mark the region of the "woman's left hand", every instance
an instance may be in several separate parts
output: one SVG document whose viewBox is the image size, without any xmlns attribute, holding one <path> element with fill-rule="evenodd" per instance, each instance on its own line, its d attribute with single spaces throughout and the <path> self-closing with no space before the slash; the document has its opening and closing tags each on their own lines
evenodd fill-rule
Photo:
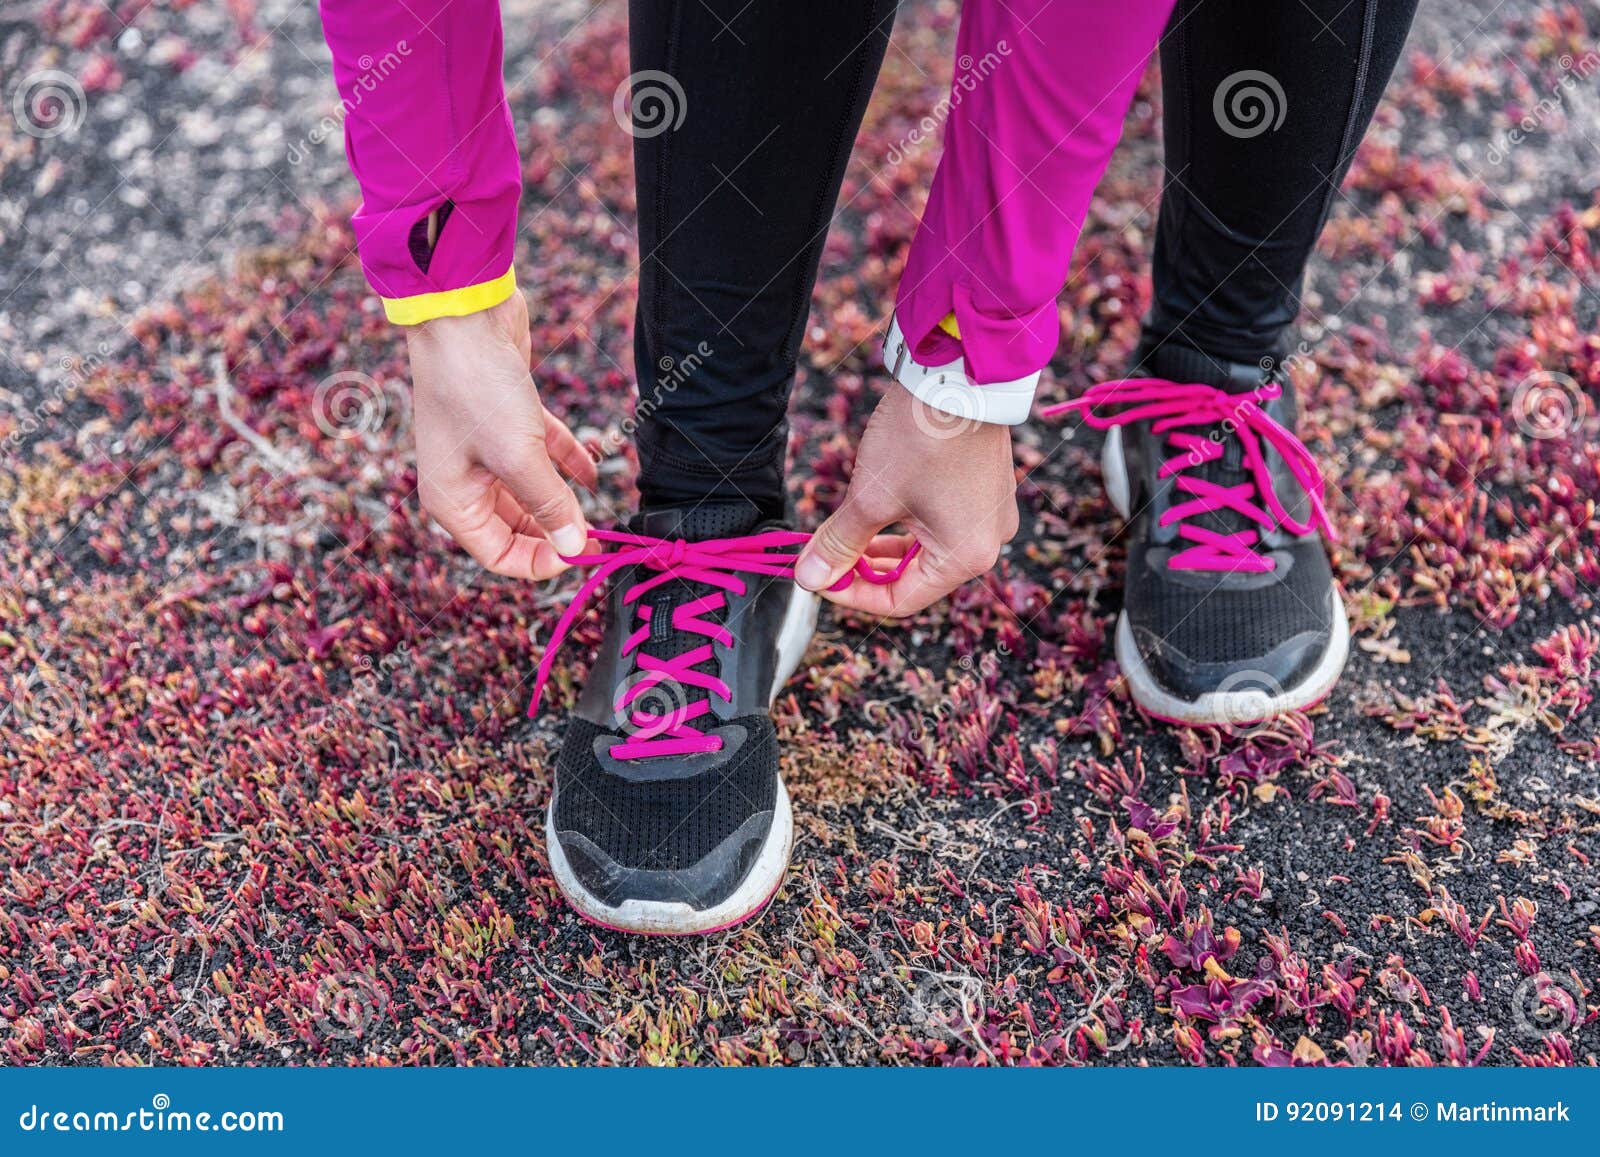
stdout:
<svg viewBox="0 0 1600 1157">
<path fill-rule="evenodd" d="M 862 437 L 849 489 L 839 509 L 819 528 L 797 562 L 795 581 L 843 606 L 879 616 L 905 617 L 922 610 L 967 581 L 992 569 L 1001 548 L 1017 531 L 1016 481 L 1009 427 L 956 417 L 925 405 L 902 386 L 893 383 L 878 405 Z M 828 590 L 863 556 L 883 567 L 883 559 L 904 555 L 913 537 L 922 547 L 895 581 L 881 586 L 857 581 L 838 593 Z M 879 533 L 894 523 L 903 524 L 911 536 L 889 536 Z"/>
</svg>

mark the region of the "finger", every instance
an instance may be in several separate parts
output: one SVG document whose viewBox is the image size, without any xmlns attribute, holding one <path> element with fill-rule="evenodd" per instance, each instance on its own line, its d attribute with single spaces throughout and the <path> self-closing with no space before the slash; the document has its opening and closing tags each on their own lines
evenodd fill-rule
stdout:
<svg viewBox="0 0 1600 1157">
<path fill-rule="evenodd" d="M 917 541 L 913 534 L 876 534 L 861 557 L 875 570 L 881 572 L 891 571 L 898 566 Z"/>
<path fill-rule="evenodd" d="M 514 534 L 534 541 L 534 550 L 531 577 L 537 581 L 543 581 L 566 571 L 570 566 L 545 536 L 543 531 L 503 484 L 496 482 L 494 488 L 496 493 L 495 512 L 510 528 Z"/>
<path fill-rule="evenodd" d="M 517 533 L 517 525 L 529 516 L 517 509 L 515 522 L 503 517 L 498 508 L 501 504 L 488 499 L 485 495 L 477 510 L 452 502 L 446 497 L 431 497 L 427 503 L 429 512 L 442 528 L 486 570 L 509 578 L 543 580 L 568 569 L 552 544 L 537 534 Z"/>
<path fill-rule="evenodd" d="M 887 584 L 875 584 L 859 579 L 840 591 L 825 590 L 822 595 L 837 605 L 876 617 L 903 618 L 917 613 L 938 601 L 961 584 L 961 580 L 951 581 L 925 563 L 926 554 L 918 554 L 898 578 Z"/>
<path fill-rule="evenodd" d="M 593 494 L 598 488 L 598 473 L 594 458 L 584 447 L 562 420 L 545 411 L 545 436 L 548 453 L 561 471 Z"/>
<path fill-rule="evenodd" d="M 554 577 L 570 569 L 570 564 L 565 561 L 555 546 L 546 539 L 518 536 L 533 543 L 534 553 L 530 570 L 530 577 L 536 581 L 544 581 Z"/>
<path fill-rule="evenodd" d="M 887 577 L 909 564 L 905 558 L 917 544 L 916 537 L 908 534 L 880 534 L 875 536 L 856 564 L 876 573 L 871 576 L 856 573 L 855 566 L 837 581 L 835 585 L 855 581 L 880 585 L 891 580 Z"/>
<path fill-rule="evenodd" d="M 802 552 L 796 564 L 795 579 L 798 585 L 811 591 L 822 592 L 839 580 L 871 546 L 878 532 L 891 521 L 866 515 L 853 490 L 848 492 L 841 507 L 820 526 Z"/>
<path fill-rule="evenodd" d="M 483 464 L 511 493 L 518 503 L 563 555 L 581 554 L 588 536 L 588 528 L 575 494 L 558 473 L 551 461 L 543 439 L 535 439 L 531 445 L 519 445 L 514 451 L 496 446 L 484 455 Z"/>
</svg>

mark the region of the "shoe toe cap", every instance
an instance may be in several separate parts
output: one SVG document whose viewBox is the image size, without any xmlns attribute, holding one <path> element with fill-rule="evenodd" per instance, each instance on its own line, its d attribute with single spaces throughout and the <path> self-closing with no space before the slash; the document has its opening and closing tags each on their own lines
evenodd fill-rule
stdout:
<svg viewBox="0 0 1600 1157">
<path fill-rule="evenodd" d="M 711 908 L 730 898 L 750 874 L 772 829 L 774 812 L 766 810 L 751 814 L 740 826 L 696 862 L 683 865 L 668 863 L 663 856 L 648 853 L 636 864 L 623 864 L 582 833 L 574 830 L 551 829 L 550 838 L 559 844 L 559 853 L 574 883 L 603 907 L 617 908 L 631 901 L 659 904 L 685 904 L 698 912 Z"/>
<path fill-rule="evenodd" d="M 1332 627 L 1299 632 L 1264 653 L 1225 661 L 1209 661 L 1186 654 L 1157 637 L 1134 632 L 1140 656 L 1151 677 L 1169 693 L 1185 701 L 1193 702 L 1205 695 L 1218 693 L 1263 696 L 1273 700 L 1296 688 L 1312 677 L 1332 646 Z"/>
</svg>

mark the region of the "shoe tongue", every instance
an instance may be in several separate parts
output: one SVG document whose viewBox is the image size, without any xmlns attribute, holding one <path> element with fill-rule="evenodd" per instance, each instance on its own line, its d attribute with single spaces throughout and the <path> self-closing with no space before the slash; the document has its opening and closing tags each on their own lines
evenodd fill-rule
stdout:
<svg viewBox="0 0 1600 1157">
<path fill-rule="evenodd" d="M 626 528 L 634 533 L 669 540 L 680 539 L 692 542 L 739 536 L 754 532 L 764 519 L 756 504 L 742 500 L 719 500 L 679 506 L 652 507 L 640 511 L 629 520 Z M 673 609 L 688 600 L 715 592 L 715 587 L 681 578 L 659 585 L 642 599 L 651 609 L 650 635 L 642 649 L 657 660 L 672 660 L 708 643 L 708 637 L 694 632 L 677 630 L 673 624 Z M 709 692 L 697 686 L 680 686 L 673 693 L 689 704 L 709 698 Z M 713 714 L 692 725 L 703 731 L 717 724 Z M 726 612 L 711 612 L 700 615 L 706 620 L 723 621 Z"/>
<path fill-rule="evenodd" d="M 1178 383 L 1199 383 L 1232 393 L 1247 393 L 1260 387 L 1277 362 L 1270 359 L 1260 363 L 1243 363 L 1221 360 L 1196 349 L 1168 343 L 1137 358 L 1138 368 L 1134 376 L 1151 376 Z"/>
<path fill-rule="evenodd" d="M 629 529 L 634 533 L 665 539 L 681 539 L 693 542 L 744 535 L 753 532 L 763 519 L 756 504 L 742 500 L 717 500 L 682 506 L 659 507 L 642 510 L 629 521 Z"/>
<path fill-rule="evenodd" d="M 1140 357 L 1134 376 L 1151 376 L 1178 383 L 1199 383 L 1240 395 L 1246 395 L 1262 386 L 1273 364 L 1227 362 L 1191 348 L 1168 343 Z M 1185 427 L 1187 432 L 1214 439 L 1222 449 L 1222 454 L 1213 460 L 1195 466 L 1182 473 L 1225 486 L 1236 485 L 1247 478 L 1243 441 L 1221 422 L 1206 426 Z M 1187 521 L 1220 533 L 1231 533 L 1243 530 L 1258 531 L 1260 525 L 1236 512 L 1225 509 L 1193 517 Z M 1264 408 L 1276 415 L 1280 403 L 1268 402 Z"/>
</svg>

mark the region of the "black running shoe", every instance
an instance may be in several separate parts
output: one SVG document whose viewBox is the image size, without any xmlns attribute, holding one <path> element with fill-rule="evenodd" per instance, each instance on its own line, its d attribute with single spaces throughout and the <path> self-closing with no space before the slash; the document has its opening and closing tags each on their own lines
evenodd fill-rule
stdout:
<svg viewBox="0 0 1600 1157">
<path fill-rule="evenodd" d="M 1116 653 L 1134 699 L 1151 714 L 1175 723 L 1242 726 L 1317 703 L 1335 684 L 1348 656 L 1348 625 L 1319 532 L 1328 529 L 1318 465 L 1295 434 L 1296 410 L 1292 389 L 1281 369 L 1216 361 L 1193 350 L 1166 346 L 1138 360 L 1134 378 L 1091 387 L 1084 397 L 1051 410 L 1081 409 L 1088 424 L 1108 431 L 1103 453 L 1104 480 L 1112 503 L 1128 522 L 1129 543 L 1123 609 L 1116 634 Z"/>
<path fill-rule="evenodd" d="M 593 922 L 624 931 L 661 934 L 706 934 L 759 914 L 784 880 L 793 841 L 791 806 L 779 775 L 777 739 L 768 708 L 798 664 L 815 629 L 818 599 L 790 581 L 794 553 L 776 553 L 805 539 L 778 523 L 764 522 L 748 502 L 720 502 L 643 511 L 621 532 L 593 531 L 593 537 L 615 549 L 578 560 L 596 568 L 558 627 L 540 669 L 541 689 L 555 651 L 590 594 L 604 587 L 605 634 L 561 747 L 547 819 L 547 848 L 554 878 L 577 912 Z"/>
</svg>

